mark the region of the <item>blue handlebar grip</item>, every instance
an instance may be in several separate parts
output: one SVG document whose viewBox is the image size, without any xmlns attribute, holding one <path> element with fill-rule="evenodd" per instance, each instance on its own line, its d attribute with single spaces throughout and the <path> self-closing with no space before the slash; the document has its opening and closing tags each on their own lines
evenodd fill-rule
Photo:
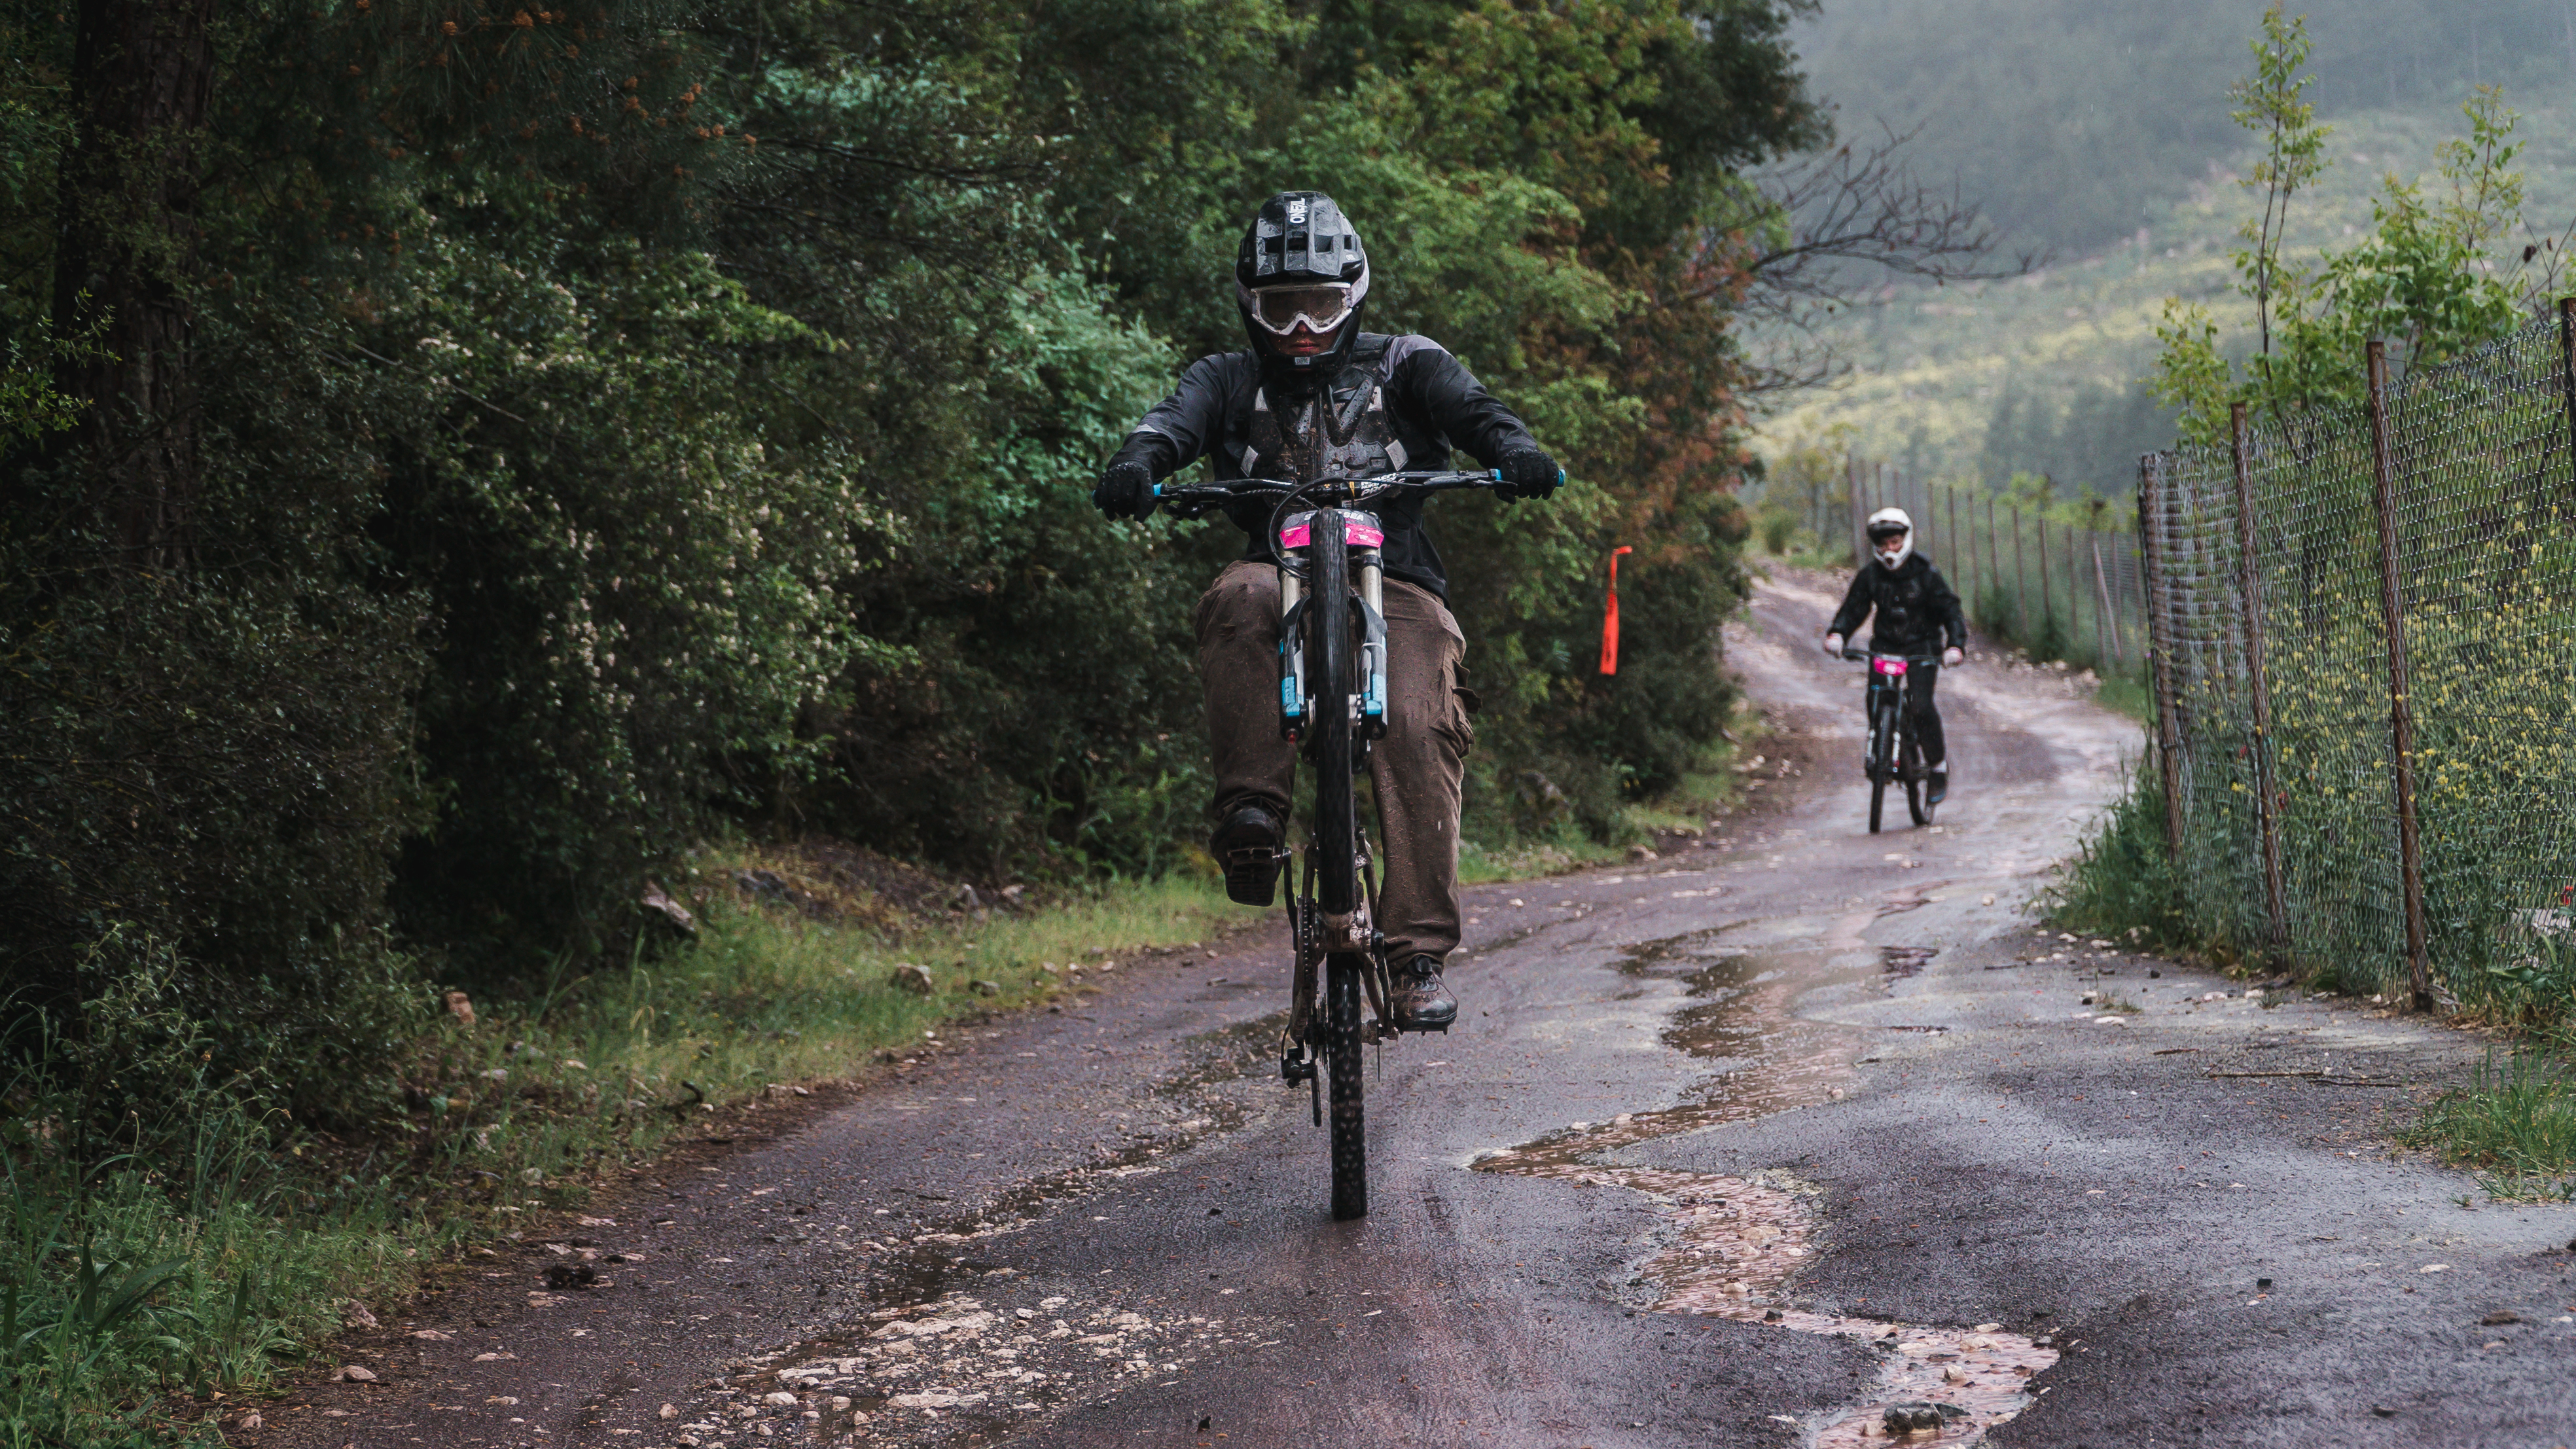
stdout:
<svg viewBox="0 0 2576 1449">
<path fill-rule="evenodd" d="M 1165 485 L 1161 483 L 1156 483 L 1151 486 L 1151 495 L 1158 498 L 1164 496 Z"/>
<path fill-rule="evenodd" d="M 1488 470 L 1491 477 L 1498 482 L 1502 481 L 1502 471 L 1498 468 Z"/>
</svg>

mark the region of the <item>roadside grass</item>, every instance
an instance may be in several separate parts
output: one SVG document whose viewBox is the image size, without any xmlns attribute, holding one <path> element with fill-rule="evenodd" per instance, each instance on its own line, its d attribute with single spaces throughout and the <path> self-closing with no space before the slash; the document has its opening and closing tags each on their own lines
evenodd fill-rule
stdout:
<svg viewBox="0 0 2576 1449">
<path fill-rule="evenodd" d="M 464 1206 L 491 1220 L 579 1205 L 594 1167 L 642 1155 L 722 1106 L 811 1079 L 850 1077 L 875 1060 L 893 1060 L 959 1022 L 1048 1002 L 1115 968 L 1125 952 L 1197 944 L 1256 924 L 1264 914 L 1229 904 L 1211 883 L 1181 874 L 1111 886 L 1020 913 L 992 910 L 929 921 L 899 935 L 841 922 L 811 906 L 748 903 L 729 883 L 742 870 L 788 875 L 794 862 L 756 851 L 732 851 L 704 872 L 697 939 L 598 979 L 572 983 L 531 1003 L 499 1005 L 468 1026 L 451 1018 L 430 1034 L 404 1082 L 419 1163 L 442 1182 L 477 1181 Z M 920 968 L 926 991 L 896 983 L 903 967 Z"/>
<path fill-rule="evenodd" d="M 2181 908 L 2181 883 L 2167 849 L 2164 796 L 2150 766 L 2132 768 L 2119 795 L 2099 818 L 2052 889 L 2049 918 L 2063 928 L 2095 936 L 2123 938 L 2141 949 L 2192 952 L 2209 947 Z"/>
<path fill-rule="evenodd" d="M 484 1239 L 584 1204 L 604 1177 L 774 1087 L 852 1075 L 930 1045 L 930 1037 L 988 1014 L 1066 997 L 1145 950 L 1212 941 L 1259 919 L 1198 878 L 1115 884 L 1029 910 L 955 914 L 888 934 L 880 917 L 852 920 L 741 899 L 736 871 L 793 869 L 790 858 L 736 848 L 711 854 L 700 871 L 697 935 L 587 977 L 551 982 L 529 1002 L 479 1004 L 472 1023 L 424 1004 L 418 1035 L 399 1072 L 400 1098 L 368 1129 L 327 1134 L 249 1107 L 241 1083 L 204 1082 L 149 1102 L 77 1071 L 29 1069 L 0 1098 L 0 1449 L 99 1449 L 223 1441 L 216 1421 L 257 1405 L 365 1307 L 385 1310 L 409 1295 L 424 1270 Z M 180 1023 L 152 1048 L 182 1067 L 195 1058 L 193 1029 Z M 899 963 L 928 969 L 927 994 L 891 984 Z"/>
<path fill-rule="evenodd" d="M 2152 728 L 2154 721 L 2154 698 L 2151 684 L 2139 675 L 2115 672 L 2102 676 L 2095 696 L 2096 702 L 2103 707 L 2129 718 L 2143 726 Z"/>
<path fill-rule="evenodd" d="M 2451 1090 L 2421 1109 L 2419 1120 L 2400 1140 L 2435 1150 L 2446 1163 L 2474 1171 L 2483 1191 L 2494 1198 L 2539 1201 L 2576 1201 L 2576 1081 L 2562 1057 L 2534 1049 L 2513 1051 L 2501 1066 L 2491 1052 L 2468 1087 Z"/>
<path fill-rule="evenodd" d="M 218 1108 L 198 1118 L 177 1149 L 187 1160 L 145 1166 L 130 1157 L 84 1172 L 66 1154 L 7 1153 L 5 1197 L 0 1197 L 0 1276 L 0 1447 L 223 1443 L 213 1424 L 215 1392 L 258 1388 L 305 1360 L 312 1347 L 341 1329 L 347 1302 L 405 1292 L 436 1234 L 401 1220 L 381 1192 L 324 1192 L 267 1162 L 267 1135 L 234 1111 Z"/>
</svg>

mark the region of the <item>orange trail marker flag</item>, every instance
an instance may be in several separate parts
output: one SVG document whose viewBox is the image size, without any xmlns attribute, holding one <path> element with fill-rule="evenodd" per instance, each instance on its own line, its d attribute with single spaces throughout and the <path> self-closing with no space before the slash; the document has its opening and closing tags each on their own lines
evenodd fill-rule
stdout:
<svg viewBox="0 0 2576 1449">
<path fill-rule="evenodd" d="M 1608 565 L 1609 576 L 1600 668 L 1600 673 L 1606 676 L 1615 676 L 1617 669 L 1619 629 L 1618 597 L 1616 591 L 1616 581 L 1619 556 L 1633 551 L 1631 546 L 1620 546 L 1611 552 Z"/>
</svg>

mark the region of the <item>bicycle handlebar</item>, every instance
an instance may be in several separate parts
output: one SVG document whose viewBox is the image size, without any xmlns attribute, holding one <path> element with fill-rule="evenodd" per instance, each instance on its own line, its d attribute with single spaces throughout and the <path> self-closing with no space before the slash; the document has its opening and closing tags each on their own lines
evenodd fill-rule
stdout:
<svg viewBox="0 0 2576 1449">
<path fill-rule="evenodd" d="M 1924 655 L 1880 655 L 1874 651 L 1846 645 L 1839 656 L 1847 661 L 1864 662 L 1874 657 L 1891 657 L 1902 658 L 1910 665 L 1938 666 L 1942 663 L 1940 654 Z"/>
<path fill-rule="evenodd" d="M 1395 491 L 1419 493 L 1494 487 L 1501 481 L 1499 470 L 1458 471 L 1446 470 L 1389 473 L 1362 478 L 1326 478 L 1303 484 L 1267 479 L 1247 479 L 1208 484 L 1184 485 L 1156 484 L 1154 494 L 1178 517 L 1196 517 L 1230 502 L 1283 499 L 1306 494 L 1321 506 L 1363 502 Z"/>
</svg>

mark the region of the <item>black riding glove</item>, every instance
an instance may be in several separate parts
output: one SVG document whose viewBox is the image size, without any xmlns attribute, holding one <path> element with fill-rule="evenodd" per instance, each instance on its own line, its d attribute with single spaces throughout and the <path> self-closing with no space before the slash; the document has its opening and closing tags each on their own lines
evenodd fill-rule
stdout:
<svg viewBox="0 0 2576 1449">
<path fill-rule="evenodd" d="M 1501 476 L 1496 492 L 1504 499 L 1515 501 L 1526 498 L 1545 500 L 1563 484 L 1564 475 L 1558 463 L 1544 451 L 1528 448 L 1505 454 L 1495 465 Z"/>
<path fill-rule="evenodd" d="M 1112 462 L 1106 469 L 1091 496 L 1095 506 L 1111 519 L 1130 518 L 1141 520 L 1150 516 L 1158 505 L 1152 472 L 1143 462 L 1121 458 Z"/>
</svg>

